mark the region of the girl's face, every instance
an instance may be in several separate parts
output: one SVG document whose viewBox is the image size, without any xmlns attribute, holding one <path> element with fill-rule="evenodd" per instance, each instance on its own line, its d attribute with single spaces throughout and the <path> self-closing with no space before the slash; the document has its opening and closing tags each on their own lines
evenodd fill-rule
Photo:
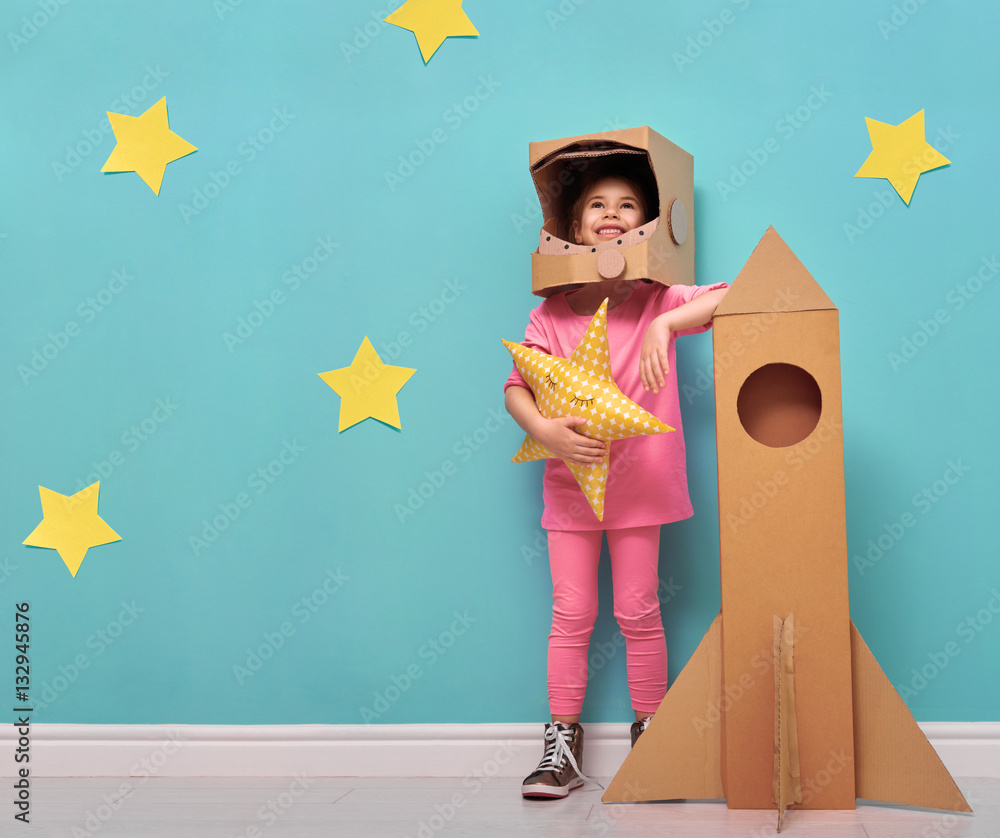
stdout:
<svg viewBox="0 0 1000 838">
<path fill-rule="evenodd" d="M 593 246 L 613 239 L 645 223 L 644 205 L 634 186 L 629 181 L 615 177 L 607 177 L 595 182 L 587 191 L 580 218 L 573 221 L 573 235 L 576 243 Z"/>
</svg>

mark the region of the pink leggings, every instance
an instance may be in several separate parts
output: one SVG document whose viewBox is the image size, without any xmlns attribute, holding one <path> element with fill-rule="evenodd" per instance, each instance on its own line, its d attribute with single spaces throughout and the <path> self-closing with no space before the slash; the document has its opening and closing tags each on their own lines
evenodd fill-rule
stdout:
<svg viewBox="0 0 1000 838">
<path fill-rule="evenodd" d="M 589 641 L 598 611 L 598 568 L 602 531 L 549 531 L 547 536 L 553 585 L 553 618 L 548 647 L 548 684 L 550 712 L 559 716 L 580 714 L 583 704 L 587 682 Z M 634 710 L 650 713 L 657 709 L 666 691 L 667 669 L 667 652 L 658 599 L 659 525 L 607 531 L 613 582 L 614 612 L 626 644 L 626 668 L 631 701 Z"/>
</svg>

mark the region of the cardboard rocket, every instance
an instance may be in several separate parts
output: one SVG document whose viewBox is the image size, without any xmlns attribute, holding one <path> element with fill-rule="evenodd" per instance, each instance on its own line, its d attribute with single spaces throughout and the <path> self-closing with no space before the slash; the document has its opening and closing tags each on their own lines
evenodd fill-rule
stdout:
<svg viewBox="0 0 1000 838">
<path fill-rule="evenodd" d="M 721 610 L 606 792 L 603 801 L 725 798 L 730 808 L 777 808 L 780 820 L 787 806 L 815 809 L 851 809 L 858 798 L 948 810 L 972 810 L 850 620 L 845 515 L 838 310 L 777 233 L 769 227 L 714 315 L 714 341 L 721 568 Z"/>
<path fill-rule="evenodd" d="M 666 284 L 694 284 L 693 156 L 646 126 L 539 142 L 529 143 L 530 170 L 538 194 L 544 221 L 537 250 L 532 255 L 532 290 L 535 295 L 547 296 L 571 286 L 609 279 L 651 279 Z M 569 210 L 587 178 L 611 166 L 614 173 L 630 177 L 642 188 L 650 221 L 617 239 L 594 246 L 575 244 L 568 229 Z"/>
</svg>

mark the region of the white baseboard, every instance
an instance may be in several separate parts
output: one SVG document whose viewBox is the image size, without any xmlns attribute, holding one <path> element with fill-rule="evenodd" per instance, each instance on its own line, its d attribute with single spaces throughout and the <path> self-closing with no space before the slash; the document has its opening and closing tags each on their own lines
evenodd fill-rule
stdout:
<svg viewBox="0 0 1000 838">
<path fill-rule="evenodd" d="M 534 768 L 542 754 L 542 724 L 321 725 L 94 725 L 32 724 L 30 731 L 30 764 L 32 777 L 281 777 L 304 773 L 309 776 L 411 777 L 524 776 Z M 1000 777 L 1000 723 L 921 723 L 923 730 L 954 777 Z M 596 777 L 612 777 L 629 749 L 628 724 L 585 724 L 587 773 Z M 18 766 L 14 759 L 19 737 L 15 725 L 0 726 L 0 742 L 7 757 L 0 759 L 0 778 L 13 776 Z"/>
</svg>

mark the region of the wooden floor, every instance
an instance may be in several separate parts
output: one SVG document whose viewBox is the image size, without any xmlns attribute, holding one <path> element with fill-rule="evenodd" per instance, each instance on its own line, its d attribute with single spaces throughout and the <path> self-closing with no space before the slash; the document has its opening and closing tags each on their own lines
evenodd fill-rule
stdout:
<svg viewBox="0 0 1000 838">
<path fill-rule="evenodd" d="M 316 838 L 334 836 L 431 838 L 435 836 L 544 836 L 548 838 L 687 836 L 762 838 L 776 834 L 774 812 L 728 810 L 724 803 L 709 802 L 603 805 L 598 786 L 586 786 L 560 801 L 523 801 L 517 779 L 386 779 L 301 777 L 266 779 L 131 778 L 41 779 L 31 781 L 31 823 L 27 829 L 13 820 L 14 808 L 6 802 L 0 835 L 153 838 L 160 836 L 203 838 Z M 1000 779 L 959 778 L 958 782 L 976 813 L 965 815 L 862 802 L 854 812 L 788 811 L 781 835 L 815 838 L 1000 838 Z"/>
</svg>

